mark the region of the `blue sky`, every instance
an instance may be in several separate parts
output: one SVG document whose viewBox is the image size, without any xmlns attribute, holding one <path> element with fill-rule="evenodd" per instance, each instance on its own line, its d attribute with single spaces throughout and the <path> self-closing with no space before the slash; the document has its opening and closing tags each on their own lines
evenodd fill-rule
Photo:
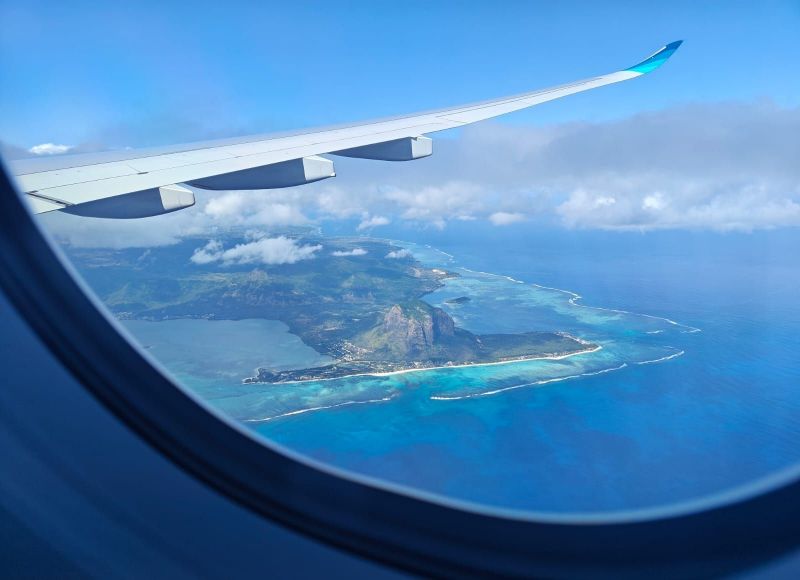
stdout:
<svg viewBox="0 0 800 580">
<path fill-rule="evenodd" d="M 562 99 L 465 129 L 435 135 L 433 158 L 398 164 L 336 159 L 337 177 L 307 186 L 258 192 L 198 193 L 197 207 L 165 216 L 121 224 L 50 213 L 45 221 L 75 243 L 162 244 L 204 231 L 234 226 L 265 228 L 346 220 L 366 233 L 397 225 L 441 229 L 466 219 L 495 227 L 545 226 L 630 231 L 687 229 L 749 232 L 755 230 L 800 226 L 800 48 L 800 1 L 722 2 L 417 2 L 128 2 L 124 3 L 0 2 L 0 108 L 0 140 L 7 155 L 29 155 L 32 147 L 53 143 L 75 151 L 158 145 L 363 120 L 465 103 L 545 87 L 629 67 L 672 40 L 686 41 L 666 66 L 641 78 Z"/>
<path fill-rule="evenodd" d="M 556 2 L 210 2 L 96 3 L 27 1 L 1 3 L 0 102 L 0 139 L 26 148 L 41 142 L 94 143 L 111 147 L 135 146 L 372 118 L 514 93 L 627 67 L 670 40 L 686 41 L 669 66 L 645 79 L 565 99 L 505 119 L 503 123 L 528 124 L 611 119 L 681 103 L 768 98 L 782 105 L 796 105 L 800 96 L 800 42 L 800 2 Z"/>
</svg>

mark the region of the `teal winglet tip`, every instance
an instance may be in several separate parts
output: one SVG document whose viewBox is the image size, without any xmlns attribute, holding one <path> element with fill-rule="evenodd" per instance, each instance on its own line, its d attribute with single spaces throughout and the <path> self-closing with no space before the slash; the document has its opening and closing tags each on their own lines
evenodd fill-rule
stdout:
<svg viewBox="0 0 800 580">
<path fill-rule="evenodd" d="M 661 66 L 665 61 L 669 59 L 682 43 L 683 41 L 679 40 L 670 43 L 663 47 L 655 53 L 645 60 L 625 70 L 633 72 L 637 72 L 641 74 L 645 74 L 650 72 Z"/>
</svg>

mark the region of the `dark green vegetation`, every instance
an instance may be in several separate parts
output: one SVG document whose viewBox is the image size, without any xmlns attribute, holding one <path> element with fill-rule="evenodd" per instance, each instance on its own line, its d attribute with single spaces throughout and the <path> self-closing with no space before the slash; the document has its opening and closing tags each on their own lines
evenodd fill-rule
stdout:
<svg viewBox="0 0 800 580">
<path fill-rule="evenodd" d="M 326 367 L 273 373 L 265 368 L 247 382 L 275 382 L 448 365 L 499 361 L 568 354 L 594 347 L 567 336 L 549 332 L 479 336 L 457 327 L 446 311 L 426 303 L 422 298 L 442 285 L 445 279 L 458 274 L 425 267 L 411 257 L 389 258 L 388 253 L 400 249 L 386 242 L 356 238 L 329 238 L 305 235 L 299 244 L 323 246 L 309 259 L 282 265 L 201 263 L 191 262 L 192 253 L 207 240 L 188 240 L 174 246 L 148 249 L 100 250 L 68 249 L 69 254 L 92 287 L 117 317 L 156 320 L 175 318 L 239 319 L 258 318 L 281 320 L 308 345 L 340 362 Z M 334 252 L 347 252 L 357 248 L 367 252 L 361 255 L 335 256 Z M 229 238 L 224 244 L 228 249 L 243 240 Z M 460 297 L 452 302 L 467 302 L 469 297 Z"/>
</svg>

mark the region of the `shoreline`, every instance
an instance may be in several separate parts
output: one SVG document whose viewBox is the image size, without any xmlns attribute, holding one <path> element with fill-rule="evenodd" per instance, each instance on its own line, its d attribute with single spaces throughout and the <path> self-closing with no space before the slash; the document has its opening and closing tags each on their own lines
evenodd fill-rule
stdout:
<svg viewBox="0 0 800 580">
<path fill-rule="evenodd" d="M 537 355 L 499 361 L 434 366 L 393 370 L 393 371 L 355 373 L 333 377 L 324 377 L 312 379 L 292 380 L 272 383 L 256 381 L 244 383 L 244 378 L 243 384 L 279 385 L 298 384 L 313 382 L 330 381 L 363 376 L 382 377 L 418 372 L 437 370 L 500 365 L 543 360 L 563 360 L 575 356 L 592 353 L 602 350 L 602 345 L 597 345 L 590 348 L 562 354 Z M 575 339 L 582 343 L 587 342 L 580 339 Z"/>
<path fill-rule="evenodd" d="M 507 275 L 477 270 L 456 264 L 456 268 L 469 273 L 505 279 L 513 283 L 533 286 L 537 288 L 559 292 L 570 296 L 568 303 L 574 307 L 611 312 L 660 320 L 674 326 L 685 329 L 681 332 L 688 334 L 702 332 L 702 329 L 661 316 L 619 309 L 577 303 L 585 298 L 581 295 L 570 290 L 548 286 L 534 282 L 526 282 Z M 405 249 L 415 246 L 420 247 L 418 243 L 386 238 L 373 238 L 378 240 L 393 244 Z M 425 249 L 437 252 L 447 257 L 450 262 L 457 262 L 455 256 L 429 244 L 421 244 Z"/>
<path fill-rule="evenodd" d="M 613 308 L 601 307 L 577 303 L 585 297 L 573 291 L 544 285 L 533 282 L 525 282 L 506 275 L 476 270 L 471 269 L 463 266 L 458 266 L 462 271 L 477 274 L 502 278 L 514 283 L 529 285 L 541 289 L 554 291 L 565 294 L 569 296 L 568 303 L 572 306 L 595 310 L 599 310 L 634 316 L 639 316 L 663 321 L 671 325 L 687 329 L 681 332 L 688 333 L 702 332 L 702 329 L 678 322 L 674 320 L 661 316 Z"/>
</svg>

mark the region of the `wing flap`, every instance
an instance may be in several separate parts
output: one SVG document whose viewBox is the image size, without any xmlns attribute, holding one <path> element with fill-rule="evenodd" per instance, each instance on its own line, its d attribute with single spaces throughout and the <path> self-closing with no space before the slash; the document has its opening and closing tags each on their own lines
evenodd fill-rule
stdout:
<svg viewBox="0 0 800 580">
<path fill-rule="evenodd" d="M 432 155 L 432 140 L 423 136 L 417 137 L 400 139 L 332 152 L 332 154 L 340 156 L 367 159 L 389 161 L 404 161 L 415 160 Z"/>
<path fill-rule="evenodd" d="M 36 195 L 27 194 L 23 196 L 29 207 L 34 214 L 42 213 L 64 209 L 67 205 L 66 204 L 36 196 Z"/>
</svg>

